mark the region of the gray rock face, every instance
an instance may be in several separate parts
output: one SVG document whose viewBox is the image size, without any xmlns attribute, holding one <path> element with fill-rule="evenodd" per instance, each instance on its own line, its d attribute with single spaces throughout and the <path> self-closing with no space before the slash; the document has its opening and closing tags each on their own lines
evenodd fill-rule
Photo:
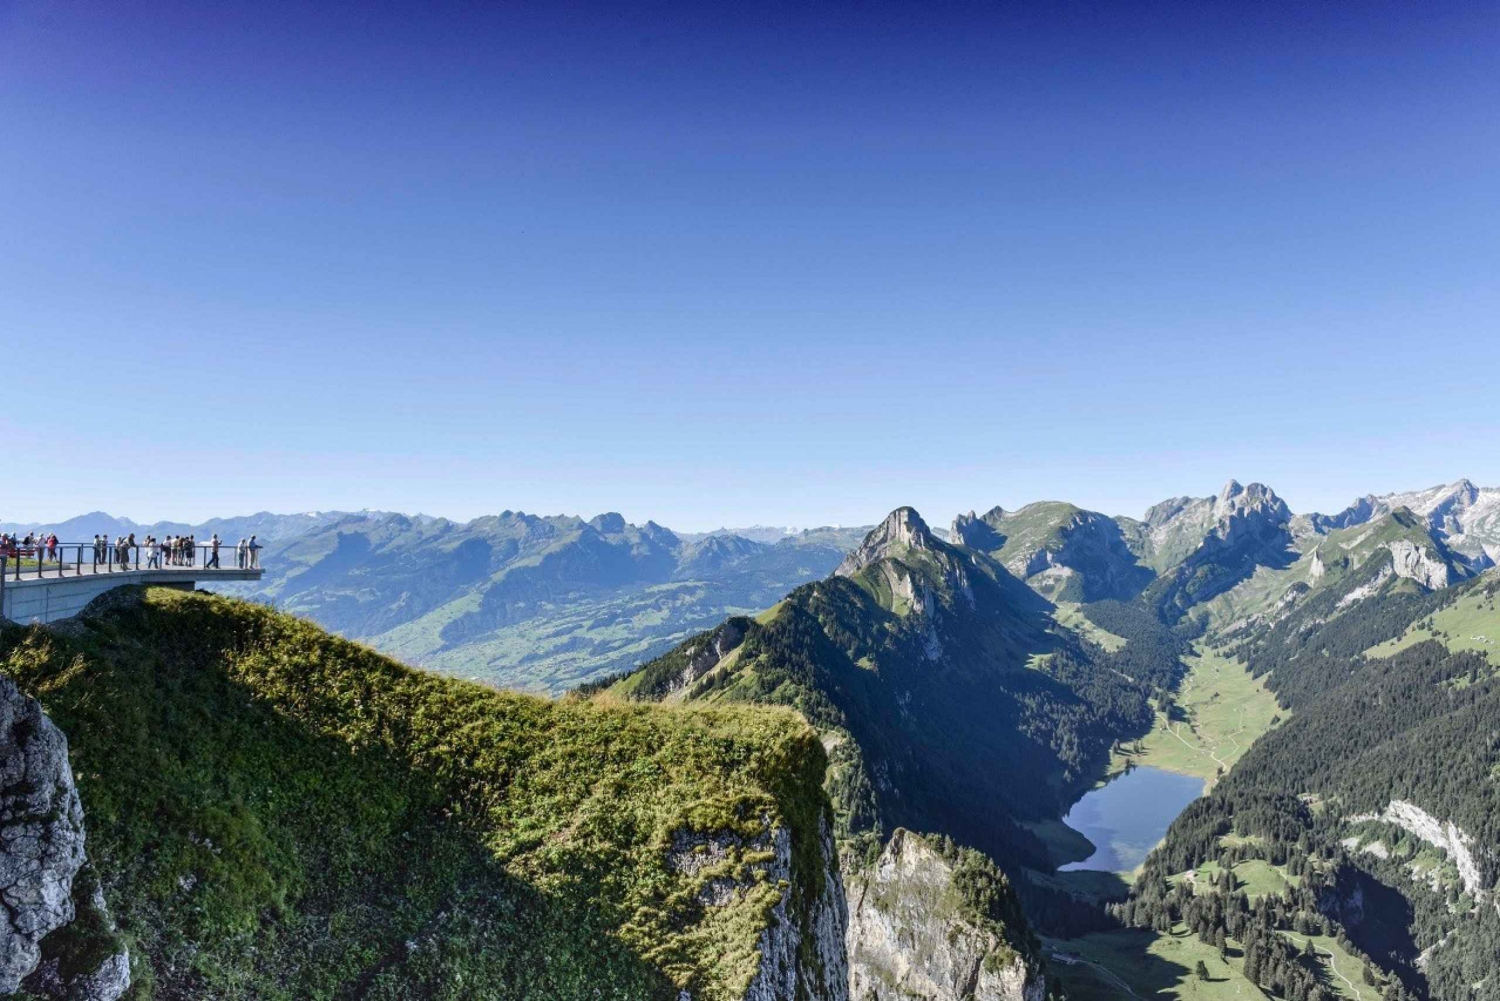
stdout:
<svg viewBox="0 0 1500 1001">
<path fill-rule="evenodd" d="M 846 901 L 831 830 L 826 820 L 820 826 L 824 867 L 822 891 L 801 917 L 791 913 L 792 895 L 790 887 L 792 876 L 791 842 L 784 829 L 777 831 L 774 861 L 769 865 L 768 878 L 787 881 L 789 888 L 772 911 L 772 923 L 760 936 L 761 967 L 745 995 L 745 1001 L 775 1001 L 803 997 L 829 1001 L 849 1001 L 849 977 L 845 951 Z M 812 963 L 806 961 L 802 947 L 804 938 L 811 936 Z"/>
<path fill-rule="evenodd" d="M 83 812 L 69 764 L 67 738 L 46 716 L 38 702 L 22 694 L 8 678 L 0 677 L 0 897 L 5 905 L 0 920 L 0 993 L 13 993 L 40 962 L 42 938 L 74 919 L 73 881 L 84 862 Z"/>
<path fill-rule="evenodd" d="M 683 671 L 667 685 L 666 694 L 671 694 L 687 688 L 718 665 L 723 658 L 740 644 L 745 634 L 743 619 L 730 618 L 716 629 L 704 640 L 703 645 L 692 650 Z"/>
<path fill-rule="evenodd" d="M 860 546 L 848 554 L 835 572 L 839 576 L 853 576 L 874 562 L 905 550 L 930 550 L 935 548 L 935 538 L 921 516 L 912 507 L 902 507 L 895 510 L 878 526 L 870 532 Z"/>
<path fill-rule="evenodd" d="M 784 1001 L 795 998 L 815 998 L 821 1001 L 848 1001 L 848 970 L 845 953 L 846 900 L 830 823 L 825 816 L 818 829 L 822 867 L 820 890 L 812 900 L 797 899 L 796 888 L 808 874 L 794 872 L 791 831 L 780 826 L 748 841 L 731 832 L 705 834 L 683 831 L 676 833 L 668 857 L 669 867 L 680 873 L 704 877 L 696 896 L 707 907 L 726 907 L 760 884 L 785 887 L 769 914 L 767 923 L 757 942 L 761 964 L 743 996 L 745 1001 Z M 747 854 L 761 854 L 769 850 L 770 858 L 747 865 L 754 875 L 749 881 L 731 872 Z M 693 1001 L 692 993 L 682 990 L 678 1001 Z"/>
<path fill-rule="evenodd" d="M 1421 547 L 1409 540 L 1401 539 L 1388 544 L 1393 560 L 1393 568 L 1396 575 L 1413 580 L 1430 590 L 1444 588 L 1450 585 L 1450 567 L 1440 556 Z"/>
<path fill-rule="evenodd" d="M 1040 1001 L 1046 995 L 1045 979 L 991 929 L 975 924 L 957 909 L 953 867 L 921 837 L 898 829 L 872 869 L 849 877 L 849 920 L 847 936 L 851 1001 Z"/>
<path fill-rule="evenodd" d="M 59 958 L 44 958 L 36 972 L 26 979 L 23 986 L 27 991 L 62 1001 L 118 1001 L 131 986 L 129 952 L 117 934 L 101 890 L 91 870 L 86 865 L 75 884 L 75 895 L 79 912 L 74 925 L 88 926 L 82 935 L 93 940 L 85 943 L 75 938 L 73 946 L 76 951 L 81 947 L 91 958 L 86 969 L 65 971 Z M 82 889 L 85 879 L 92 884 L 92 893 Z"/>
<path fill-rule="evenodd" d="M 122 950 L 110 956 L 93 972 L 74 979 L 66 986 L 68 1001 L 116 1001 L 125 994 L 131 984 L 128 952 Z"/>
</svg>

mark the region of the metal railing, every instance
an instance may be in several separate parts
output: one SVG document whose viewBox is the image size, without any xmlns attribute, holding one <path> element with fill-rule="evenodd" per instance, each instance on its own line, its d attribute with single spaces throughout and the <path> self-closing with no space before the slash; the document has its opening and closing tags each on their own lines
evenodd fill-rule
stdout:
<svg viewBox="0 0 1500 1001">
<path fill-rule="evenodd" d="M 190 546 L 177 546 L 118 543 L 60 543 L 54 547 L 16 543 L 0 544 L 0 580 L 79 576 L 147 570 L 190 570 L 206 572 L 262 569 L 260 557 L 264 547 L 242 550 L 235 544 L 196 543 Z"/>
</svg>

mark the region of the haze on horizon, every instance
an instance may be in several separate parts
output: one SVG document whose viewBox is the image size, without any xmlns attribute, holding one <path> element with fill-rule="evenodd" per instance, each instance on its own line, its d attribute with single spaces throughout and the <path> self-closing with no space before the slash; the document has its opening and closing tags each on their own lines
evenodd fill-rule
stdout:
<svg viewBox="0 0 1500 1001">
<path fill-rule="evenodd" d="M 1500 412 L 1491 403 L 1500 362 L 1500 138 L 1499 10 L 1460 5 L 1027 4 L 884 10 L 857 5 L 528 9 L 469 5 L 53 5 L 19 0 L 0 16 L 0 345 L 6 366 L 0 521 L 54 521 L 98 508 L 143 522 L 273 511 L 379 508 L 465 519 L 506 509 L 590 515 L 609 510 L 687 531 L 757 524 L 864 524 L 907 502 L 940 526 L 956 512 L 1053 498 L 1132 517 L 1168 495 L 1214 493 L 1227 478 L 1268 483 L 1297 511 L 1340 509 L 1355 497 L 1458 480 L 1500 486 Z"/>
</svg>

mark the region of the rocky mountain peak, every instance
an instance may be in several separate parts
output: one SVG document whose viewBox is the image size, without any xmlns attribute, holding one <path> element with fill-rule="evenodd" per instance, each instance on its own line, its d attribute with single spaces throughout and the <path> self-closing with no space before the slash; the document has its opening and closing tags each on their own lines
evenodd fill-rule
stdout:
<svg viewBox="0 0 1500 1001">
<path fill-rule="evenodd" d="M 851 576 L 879 560 L 911 550 L 934 550 L 941 544 L 916 510 L 907 505 L 893 511 L 867 535 L 862 544 L 847 556 L 834 573 L 840 576 Z"/>
<path fill-rule="evenodd" d="M 1270 488 L 1258 482 L 1243 486 L 1231 479 L 1222 489 L 1215 505 L 1214 518 L 1222 523 L 1231 518 L 1254 512 L 1278 521 L 1290 521 L 1291 513 L 1285 502 Z"/>
<path fill-rule="evenodd" d="M 623 532 L 626 527 L 626 522 L 621 514 L 614 512 L 607 512 L 597 516 L 589 521 L 589 525 L 602 534 L 617 534 Z"/>
<path fill-rule="evenodd" d="M 997 531 L 997 526 L 1001 525 L 1006 513 L 1000 506 L 995 506 L 981 516 L 971 509 L 967 514 L 959 514 L 953 520 L 950 532 L 950 541 L 954 544 L 989 552 L 999 548 L 1004 544 L 1004 536 Z"/>
</svg>

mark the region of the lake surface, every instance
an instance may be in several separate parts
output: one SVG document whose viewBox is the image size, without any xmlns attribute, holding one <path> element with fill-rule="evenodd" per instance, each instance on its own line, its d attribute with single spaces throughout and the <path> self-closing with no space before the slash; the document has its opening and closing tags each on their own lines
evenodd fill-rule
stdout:
<svg viewBox="0 0 1500 1001">
<path fill-rule="evenodd" d="M 1096 847 L 1095 853 L 1084 861 L 1065 864 L 1060 870 L 1094 870 L 1112 872 L 1127 872 L 1135 868 L 1162 839 L 1171 823 L 1186 806 L 1203 793 L 1205 780 L 1149 766 L 1140 766 L 1083 796 L 1063 819 L 1064 823 L 1085 835 Z"/>
</svg>

